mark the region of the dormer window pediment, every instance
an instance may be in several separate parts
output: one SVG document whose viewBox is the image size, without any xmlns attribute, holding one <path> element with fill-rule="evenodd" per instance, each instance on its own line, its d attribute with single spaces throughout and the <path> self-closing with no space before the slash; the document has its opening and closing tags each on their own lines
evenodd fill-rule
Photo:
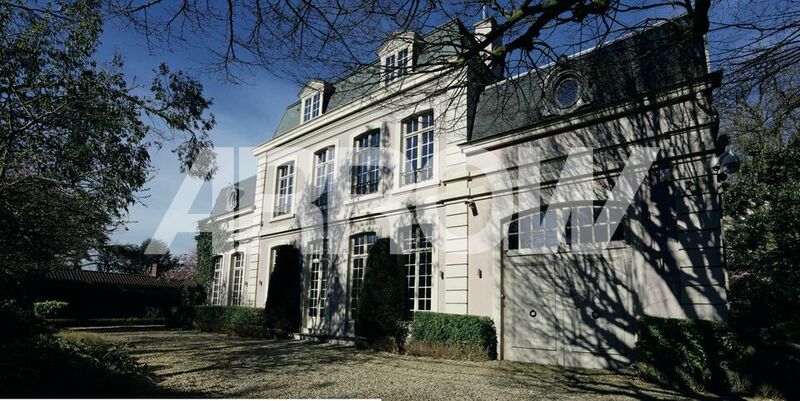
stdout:
<svg viewBox="0 0 800 401">
<path fill-rule="evenodd" d="M 299 94 L 301 101 L 301 114 L 303 123 L 311 120 L 323 114 L 326 101 L 326 96 L 331 92 L 332 86 L 324 81 L 317 79 L 312 79 L 302 89 Z"/>
</svg>

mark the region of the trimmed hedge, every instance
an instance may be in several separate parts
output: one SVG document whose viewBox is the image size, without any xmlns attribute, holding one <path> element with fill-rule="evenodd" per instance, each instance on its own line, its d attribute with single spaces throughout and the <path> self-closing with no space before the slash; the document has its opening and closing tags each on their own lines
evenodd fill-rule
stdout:
<svg viewBox="0 0 800 401">
<path fill-rule="evenodd" d="M 724 322 L 698 320 L 645 317 L 638 322 L 636 349 L 637 360 L 636 369 L 641 377 L 663 385 L 696 391 L 733 392 L 743 391 L 747 385 L 735 371 L 735 367 L 743 352 L 743 347 Z"/>
<path fill-rule="evenodd" d="M 63 318 L 67 317 L 67 312 L 69 305 L 67 302 L 59 301 L 54 301 L 49 301 L 37 302 L 33 304 L 34 315 L 42 319 L 46 319 Z"/>
<path fill-rule="evenodd" d="M 202 305 L 194 307 L 194 323 L 197 328 L 203 331 L 217 332 L 247 336 L 254 336 L 259 337 L 267 335 L 267 330 L 265 329 L 264 312 L 262 308 L 234 306 L 218 306 Z"/>
<path fill-rule="evenodd" d="M 415 312 L 410 325 L 411 339 L 406 349 L 409 354 L 460 359 L 478 360 L 495 359 L 497 342 L 496 331 L 492 319 L 488 317 L 430 312 Z"/>
</svg>

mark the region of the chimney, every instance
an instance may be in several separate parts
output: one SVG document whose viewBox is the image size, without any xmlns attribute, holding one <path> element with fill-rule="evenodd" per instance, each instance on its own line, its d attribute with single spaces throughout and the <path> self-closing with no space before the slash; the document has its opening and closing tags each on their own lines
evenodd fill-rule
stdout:
<svg viewBox="0 0 800 401">
<path fill-rule="evenodd" d="M 150 269 L 149 276 L 152 277 L 156 277 L 157 275 L 158 270 L 158 266 L 157 262 L 153 262 Z"/>
<path fill-rule="evenodd" d="M 486 36 L 496 28 L 496 21 L 491 17 L 486 17 L 484 12 L 483 14 L 484 18 L 473 26 L 474 38 L 479 43 L 483 41 Z M 499 79 L 502 75 L 503 71 L 503 60 L 496 60 L 495 65 L 491 65 L 492 61 L 487 53 L 482 52 L 481 55 L 485 60 L 485 64 L 492 67 L 492 71 Z M 491 52 L 502 44 L 502 38 L 497 38 L 485 47 L 485 52 Z"/>
</svg>

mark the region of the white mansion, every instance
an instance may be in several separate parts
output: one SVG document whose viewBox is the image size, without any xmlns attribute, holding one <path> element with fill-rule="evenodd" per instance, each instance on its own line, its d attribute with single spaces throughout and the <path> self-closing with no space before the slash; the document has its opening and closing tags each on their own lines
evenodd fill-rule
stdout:
<svg viewBox="0 0 800 401">
<path fill-rule="evenodd" d="M 253 150 L 258 161 L 255 176 L 220 194 L 210 219 L 222 225 L 229 247 L 218 255 L 210 303 L 264 307 L 276 249 L 288 245 L 297 246 L 304 256 L 303 324 L 305 333 L 339 337 L 353 336 L 353 319 L 369 246 L 379 237 L 393 238 L 407 268 L 408 309 L 490 316 L 496 324 L 500 358 L 580 366 L 606 366 L 628 359 L 634 343 L 635 318 L 644 315 L 714 319 L 724 318 L 726 311 L 725 273 L 721 242 L 721 215 L 714 159 L 724 149 L 711 99 L 721 74 L 709 72 L 704 41 L 687 34 L 687 19 L 676 19 L 521 75 L 503 78 L 479 61 L 443 75 L 425 67 L 434 59 L 451 57 L 456 50 L 440 43 L 469 41 L 494 26 L 490 19 L 470 28 L 455 20 L 423 35 L 410 32 L 394 35 L 378 51 L 379 62 L 364 67 L 337 82 L 310 81 L 286 110 L 274 136 Z M 616 196 L 615 189 L 640 149 L 654 149 L 628 201 Z M 598 252 L 577 252 L 583 245 L 604 244 Z M 569 166 L 584 167 L 584 175 Z"/>
</svg>

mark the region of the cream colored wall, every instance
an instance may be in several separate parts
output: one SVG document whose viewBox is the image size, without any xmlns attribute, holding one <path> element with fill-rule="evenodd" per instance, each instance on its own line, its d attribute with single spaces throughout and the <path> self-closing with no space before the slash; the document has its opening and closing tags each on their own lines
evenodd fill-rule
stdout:
<svg viewBox="0 0 800 401">
<path fill-rule="evenodd" d="M 311 182 L 313 171 L 313 153 L 327 146 L 336 146 L 335 188 L 340 206 L 330 218 L 330 232 L 327 237 L 333 240 L 340 239 L 339 244 L 332 244 L 340 248 L 343 256 L 335 269 L 341 277 L 349 277 L 348 253 L 349 235 L 358 233 L 361 225 L 366 224 L 380 231 L 379 235 L 395 237 L 399 227 L 412 224 L 407 204 L 415 204 L 422 221 L 444 220 L 444 208 L 436 203 L 442 193 L 442 177 L 464 167 L 466 158 L 457 145 L 466 139 L 466 111 L 465 96 L 457 90 L 450 90 L 430 100 L 418 95 L 405 100 L 403 104 L 384 104 L 353 113 L 307 135 L 256 155 L 259 170 L 257 180 L 259 189 L 256 198 L 257 210 L 264 223 L 260 230 L 260 254 L 263 261 L 259 267 L 259 276 L 265 278 L 264 285 L 257 288 L 257 300 L 260 305 L 266 298 L 269 263 L 266 259 L 272 247 L 294 241 L 300 244 L 314 236 L 302 226 L 301 218 L 308 210 L 301 207 L 305 194 L 303 190 Z M 401 123 L 405 118 L 425 110 L 433 110 L 435 122 L 435 160 L 432 180 L 406 186 L 400 186 L 400 168 L 402 148 Z M 350 196 L 350 174 L 343 167 L 353 154 L 342 150 L 352 147 L 355 136 L 380 128 L 382 135 L 382 157 L 391 173 L 382 176 L 382 189 L 378 195 Z M 449 249 L 458 244 L 458 240 L 449 241 L 439 236 L 441 243 L 434 246 L 434 310 L 465 313 L 466 297 L 456 297 L 466 289 L 465 280 L 448 274 L 443 281 L 439 272 L 446 262 Z M 275 190 L 277 167 L 287 162 L 293 162 L 305 171 L 296 168 L 294 211 L 290 216 L 273 218 L 274 197 L 263 194 Z M 445 288 L 455 290 L 450 296 L 445 293 Z M 428 90 L 420 87 L 419 92 L 423 94 Z M 457 251 L 465 255 L 466 247 Z"/>
</svg>

